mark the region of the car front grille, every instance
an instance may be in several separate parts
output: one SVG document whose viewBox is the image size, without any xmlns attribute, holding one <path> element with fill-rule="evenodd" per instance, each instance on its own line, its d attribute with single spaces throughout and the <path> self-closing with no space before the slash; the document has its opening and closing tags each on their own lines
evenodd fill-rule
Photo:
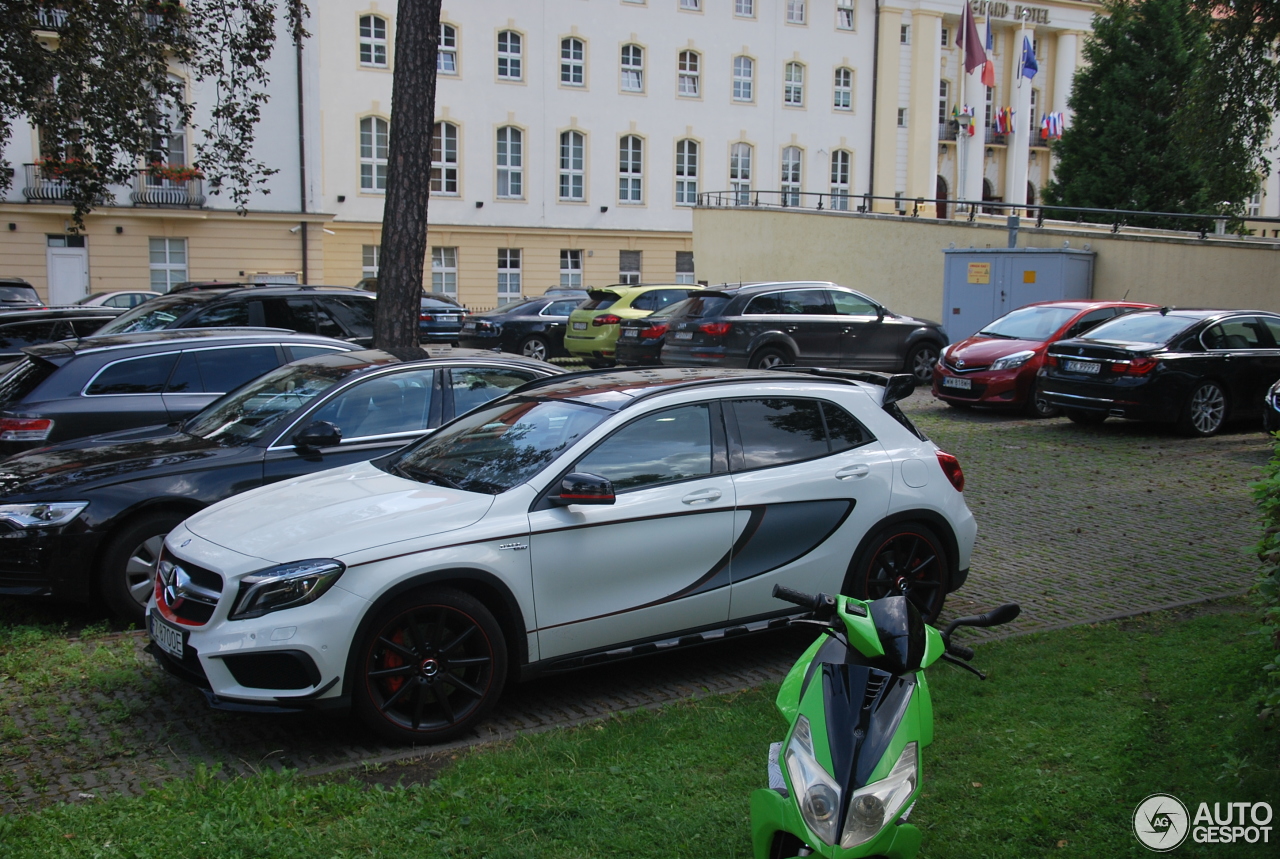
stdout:
<svg viewBox="0 0 1280 859">
<path fill-rule="evenodd" d="M 166 548 L 161 557 L 161 562 L 169 561 L 174 565 L 168 580 L 162 579 L 158 584 L 158 599 L 175 617 L 192 624 L 202 625 L 210 619 L 221 595 L 224 584 L 223 578 L 217 573 L 170 554 Z"/>
</svg>

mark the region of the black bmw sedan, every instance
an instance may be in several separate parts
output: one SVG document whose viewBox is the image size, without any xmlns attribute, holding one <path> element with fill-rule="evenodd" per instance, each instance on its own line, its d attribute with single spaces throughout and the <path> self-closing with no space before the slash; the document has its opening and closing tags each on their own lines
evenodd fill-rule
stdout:
<svg viewBox="0 0 1280 859">
<path fill-rule="evenodd" d="M 101 598 L 117 616 L 139 621 L 150 596 L 163 539 L 182 519 L 215 502 L 262 485 L 377 457 L 403 445 L 451 419 L 531 380 L 563 372 L 552 364 L 456 349 L 437 359 L 420 350 L 396 355 L 369 350 L 326 354 L 282 366 L 224 396 L 187 421 L 84 438 L 20 454 L 0 463 L 0 595 L 52 596 L 81 602 Z"/>
<path fill-rule="evenodd" d="M 560 293 L 509 302 L 490 311 L 468 315 L 462 324 L 459 342 L 461 346 L 480 349 L 497 349 L 540 360 L 569 355 L 564 346 L 564 336 L 570 312 L 588 296 L 585 291 Z"/>
<path fill-rule="evenodd" d="M 1280 377 L 1280 314 L 1250 310 L 1162 308 L 1132 312 L 1092 329 L 1086 337 L 1060 341 L 1049 348 L 1039 381 L 1045 398 L 1077 423 L 1100 423 L 1110 417 L 1173 423 L 1186 435 L 1213 436 L 1231 419 L 1259 416 L 1267 389 Z"/>
</svg>

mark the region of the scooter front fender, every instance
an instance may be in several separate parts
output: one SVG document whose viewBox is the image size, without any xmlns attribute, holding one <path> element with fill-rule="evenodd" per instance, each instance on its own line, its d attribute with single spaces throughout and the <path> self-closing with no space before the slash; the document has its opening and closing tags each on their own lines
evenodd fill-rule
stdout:
<svg viewBox="0 0 1280 859">
<path fill-rule="evenodd" d="M 763 788 L 754 791 L 750 798 L 751 835 L 754 859 L 769 859 L 773 842 L 778 832 L 801 833 L 807 832 L 795 804 L 773 789 Z M 814 844 L 814 855 L 838 859 L 875 856 L 887 859 L 914 859 L 918 854 L 922 839 L 920 830 L 908 822 L 888 827 L 872 841 L 851 850 L 843 850 L 837 845 Z"/>
</svg>

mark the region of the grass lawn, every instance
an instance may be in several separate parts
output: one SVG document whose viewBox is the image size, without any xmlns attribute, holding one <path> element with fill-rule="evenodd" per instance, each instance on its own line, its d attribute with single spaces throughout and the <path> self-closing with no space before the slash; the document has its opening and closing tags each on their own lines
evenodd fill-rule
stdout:
<svg viewBox="0 0 1280 859">
<path fill-rule="evenodd" d="M 432 759 L 324 780 L 275 775 L 229 781 L 206 771 L 135 798 L 115 797 L 0 820 L 0 855 L 7 857 L 339 857 L 346 856 L 447 857 L 749 857 L 747 795 L 763 783 L 766 748 L 782 731 L 769 688 L 698 701 L 491 746 L 448 759 Z M 924 792 L 911 819 L 923 828 L 926 857 L 1149 856 L 1130 833 L 1132 809 L 1149 793 L 1172 792 L 1193 810 L 1200 801 L 1280 801 L 1280 730 L 1263 731 L 1251 705 L 1266 644 L 1254 631 L 1254 611 L 1232 601 L 1195 616 L 1166 614 L 1092 627 L 1076 628 L 981 645 L 974 663 L 990 673 L 986 683 L 942 663 L 929 671 L 937 715 L 936 742 L 926 750 Z M 1194 845 L 1189 839 L 1175 856 L 1258 857 L 1277 854 L 1274 845 Z"/>
</svg>

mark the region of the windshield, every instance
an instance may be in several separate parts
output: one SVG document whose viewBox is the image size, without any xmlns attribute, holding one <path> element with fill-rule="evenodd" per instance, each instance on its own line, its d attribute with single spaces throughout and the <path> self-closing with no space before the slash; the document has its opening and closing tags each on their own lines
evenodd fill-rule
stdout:
<svg viewBox="0 0 1280 859">
<path fill-rule="evenodd" d="M 1078 308 L 1047 306 L 1031 306 L 1012 311 L 979 331 L 981 335 L 1011 339 L 1038 341 L 1045 341 L 1063 326 L 1073 316 L 1079 312 Z"/>
<path fill-rule="evenodd" d="M 678 302 L 669 305 L 649 315 L 646 319 L 651 319 L 675 316 L 683 313 L 688 306 L 690 299 L 686 298 Z"/>
<path fill-rule="evenodd" d="M 731 300 L 729 296 L 722 293 L 712 293 L 692 296 L 681 303 L 684 309 L 682 315 L 688 318 L 701 318 L 712 317 L 720 315 Z"/>
<path fill-rule="evenodd" d="M 353 369 L 350 365 L 334 366 L 307 363 L 303 365 L 285 365 L 224 396 L 190 419 L 183 428 L 185 433 L 227 445 L 247 444 L 261 437 L 288 416 L 349 375 Z"/>
<path fill-rule="evenodd" d="M 1088 340 L 1101 340 L 1123 342 L 1138 342 L 1156 344 L 1165 344 L 1200 320 L 1171 314 L 1165 315 L 1154 313 L 1128 314 L 1102 324 L 1089 331 L 1086 336 Z"/>
<path fill-rule="evenodd" d="M 538 400 L 519 397 L 503 400 L 465 415 L 392 459 L 386 469 L 410 479 L 479 493 L 498 494 L 526 482 L 608 416 L 610 412 L 594 407 L 558 400 Z"/>
<path fill-rule="evenodd" d="M 159 299 L 153 299 L 126 312 L 98 330 L 96 335 L 151 331 L 164 329 L 193 308 L 204 302 L 208 299 L 194 294 L 188 297 L 167 299 L 161 303 Z"/>
</svg>

